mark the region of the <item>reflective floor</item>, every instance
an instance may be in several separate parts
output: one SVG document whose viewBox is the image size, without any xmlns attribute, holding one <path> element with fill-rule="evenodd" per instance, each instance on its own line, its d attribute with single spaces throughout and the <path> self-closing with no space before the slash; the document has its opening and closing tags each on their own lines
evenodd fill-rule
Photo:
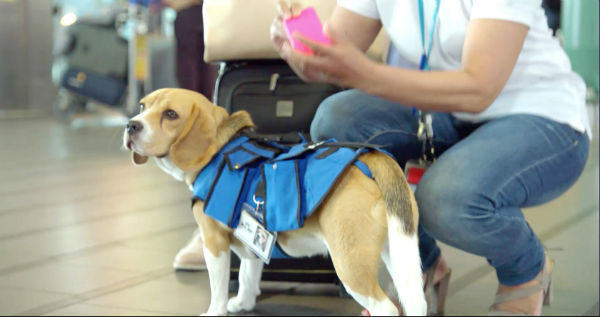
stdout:
<svg viewBox="0 0 600 317">
<path fill-rule="evenodd" d="M 207 309 L 210 297 L 207 272 L 174 272 L 171 265 L 175 254 L 188 240 L 195 227 L 191 212 L 187 188 L 162 172 L 152 163 L 138 167 L 132 166 L 128 153 L 121 149 L 122 127 L 98 127 L 95 121 L 78 121 L 73 126 L 48 118 L 0 120 L 0 315 L 197 315 Z M 544 315 L 599 315 L 599 219 L 598 120 L 596 107 L 594 122 L 595 137 L 586 169 L 577 183 L 566 193 L 551 203 L 525 210 L 525 215 L 555 260 L 553 305 L 544 309 Z M 351 299 L 338 296 L 338 289 L 335 285 L 265 282 L 256 310 L 250 315 L 360 315 L 361 308 Z M 443 251 L 453 271 L 446 308 L 447 315 L 484 315 L 491 303 L 497 286 L 494 273 L 482 258 L 442 245 Z"/>
</svg>

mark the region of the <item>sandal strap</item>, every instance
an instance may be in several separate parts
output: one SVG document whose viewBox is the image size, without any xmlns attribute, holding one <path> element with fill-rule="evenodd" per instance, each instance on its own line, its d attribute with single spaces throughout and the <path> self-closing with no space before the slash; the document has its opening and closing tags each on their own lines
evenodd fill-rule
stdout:
<svg viewBox="0 0 600 317">
<path fill-rule="evenodd" d="M 521 289 L 500 294 L 495 296 L 494 305 L 497 304 L 518 299 L 540 292 L 543 289 L 541 285 L 534 285 L 529 287 Z"/>
<path fill-rule="evenodd" d="M 531 315 L 520 313 L 515 313 L 497 310 L 493 310 L 488 312 L 488 316 L 533 316 Z"/>
<path fill-rule="evenodd" d="M 494 305 L 497 304 L 522 298 L 539 292 L 547 289 L 549 284 L 551 280 L 551 276 L 553 265 L 553 261 L 550 258 L 544 265 L 541 273 L 534 279 L 540 282 L 538 285 L 533 285 L 526 288 L 509 292 L 495 295 Z"/>
<path fill-rule="evenodd" d="M 431 289 L 433 289 L 433 282 L 435 274 L 441 258 L 441 254 L 430 267 L 424 272 L 425 274 L 424 288 L 426 292 Z"/>
</svg>

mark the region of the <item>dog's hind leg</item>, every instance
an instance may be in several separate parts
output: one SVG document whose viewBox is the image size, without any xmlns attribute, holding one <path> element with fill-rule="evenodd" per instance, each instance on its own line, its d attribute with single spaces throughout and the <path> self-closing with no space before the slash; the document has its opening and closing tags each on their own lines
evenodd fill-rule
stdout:
<svg viewBox="0 0 600 317">
<path fill-rule="evenodd" d="M 356 252 L 330 244 L 331 255 L 337 274 L 347 291 L 356 301 L 373 315 L 384 315 L 395 316 L 399 315 L 399 310 L 393 302 L 389 299 L 381 288 L 378 279 L 378 269 L 380 262 L 380 248 L 377 247 L 367 242 L 362 243 L 358 242 L 351 245 L 361 252 Z M 346 239 L 349 237 L 344 237 L 341 239 Z"/>
<path fill-rule="evenodd" d="M 370 315 L 375 316 L 399 316 L 400 312 L 398 308 L 394 303 L 385 296 L 381 299 L 379 299 L 361 294 L 352 290 L 348 285 L 344 284 L 347 292 L 362 306 L 369 311 Z"/>
<path fill-rule="evenodd" d="M 238 295 L 228 300 L 227 308 L 228 312 L 236 313 L 243 311 L 251 311 L 255 306 L 256 302 L 256 298 L 260 293 L 260 283 L 263 266 L 263 261 L 257 258 L 243 246 L 239 246 L 234 243 L 235 247 L 232 244 L 232 249 L 237 253 L 241 260 L 240 268 L 238 277 L 239 283 Z"/>
<path fill-rule="evenodd" d="M 336 200 L 331 202 L 332 207 L 321 215 L 321 229 L 325 237 L 336 272 L 348 292 L 356 301 L 373 315 L 399 315 L 399 310 L 396 306 L 385 294 L 378 281 L 378 273 L 381 262 L 381 253 L 383 242 L 386 238 L 385 221 L 385 211 L 383 202 L 378 203 L 369 213 L 369 206 L 373 206 L 371 202 L 360 202 L 355 201 L 352 205 L 340 203 Z"/>
</svg>

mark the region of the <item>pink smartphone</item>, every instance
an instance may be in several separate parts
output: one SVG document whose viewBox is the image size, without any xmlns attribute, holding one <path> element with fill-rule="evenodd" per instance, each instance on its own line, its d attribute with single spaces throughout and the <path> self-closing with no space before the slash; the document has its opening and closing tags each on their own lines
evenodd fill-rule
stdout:
<svg viewBox="0 0 600 317">
<path fill-rule="evenodd" d="M 304 37 L 320 44 L 330 45 L 330 39 L 322 33 L 323 27 L 314 7 L 308 7 L 302 11 L 300 15 L 284 20 L 284 25 L 287 35 L 291 42 L 292 47 L 296 50 L 311 55 L 313 54 L 312 50 L 300 41 L 292 36 L 296 31 Z"/>
</svg>

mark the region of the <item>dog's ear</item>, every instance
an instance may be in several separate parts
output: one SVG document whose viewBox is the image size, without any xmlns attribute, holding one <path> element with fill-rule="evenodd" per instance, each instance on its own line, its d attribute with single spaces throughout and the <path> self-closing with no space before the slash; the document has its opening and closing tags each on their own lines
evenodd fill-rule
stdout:
<svg viewBox="0 0 600 317">
<path fill-rule="evenodd" d="M 246 127 L 253 127 L 254 125 L 249 113 L 244 110 L 240 110 L 242 111 L 237 111 L 228 116 L 222 121 L 218 127 L 218 142 L 224 144 L 236 133 L 240 130 Z"/>
<path fill-rule="evenodd" d="M 200 168 L 207 164 L 216 150 L 216 120 L 223 120 L 220 118 L 216 118 L 212 114 L 201 115 L 202 112 L 199 106 L 194 105 L 185 127 L 183 131 L 171 146 L 169 153 L 172 161 L 176 166 L 185 171 L 195 170 Z"/>
<path fill-rule="evenodd" d="M 132 152 L 132 160 L 135 165 L 141 165 L 146 163 L 149 157 L 141 155 L 135 152 Z"/>
</svg>

